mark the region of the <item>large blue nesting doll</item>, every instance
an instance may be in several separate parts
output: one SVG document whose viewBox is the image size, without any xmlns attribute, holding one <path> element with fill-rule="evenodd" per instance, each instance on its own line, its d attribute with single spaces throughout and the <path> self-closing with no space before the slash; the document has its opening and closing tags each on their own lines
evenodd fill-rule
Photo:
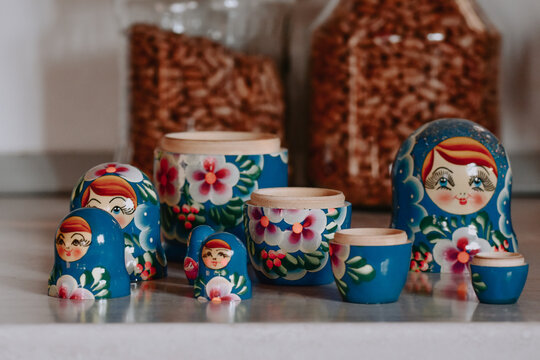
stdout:
<svg viewBox="0 0 540 360">
<path fill-rule="evenodd" d="M 460 273 L 469 271 L 469 264 L 475 254 L 481 252 L 502 251 L 517 252 L 517 243 L 510 219 L 510 200 L 512 176 L 508 158 L 503 146 L 493 134 L 476 123 L 461 119 L 441 119 L 426 124 L 413 133 L 402 145 L 398 152 L 392 168 L 393 198 L 392 227 L 404 230 L 414 242 L 411 263 L 411 271 Z"/>
<path fill-rule="evenodd" d="M 213 228 L 207 225 L 199 225 L 192 230 L 188 237 L 187 244 L 187 249 L 186 256 L 184 259 L 184 270 L 189 284 L 193 285 L 195 280 L 198 276 L 199 264 L 198 262 L 202 243 L 206 240 L 206 238 L 215 232 Z"/>
<path fill-rule="evenodd" d="M 55 262 L 48 281 L 48 295 L 56 297 L 74 299 L 101 299 L 126 296 L 130 294 L 130 278 L 125 267 L 124 258 L 123 232 L 118 222 L 108 213 L 99 209 L 86 208 L 72 211 L 62 221 L 56 233 L 55 240 Z"/>
<path fill-rule="evenodd" d="M 230 301 L 238 301 L 251 298 L 251 282 L 247 270 L 247 252 L 245 247 L 241 241 L 234 235 L 226 232 L 218 232 L 208 236 L 204 242 L 202 242 L 199 258 L 199 269 L 197 278 L 194 285 L 194 294 L 196 299 L 203 300 L 209 300 L 213 302 Z"/>
<path fill-rule="evenodd" d="M 94 207 L 102 209 L 110 213 L 119 223 L 123 231 L 125 246 L 125 263 L 132 282 L 136 281 L 157 279 L 166 276 L 167 270 L 167 263 L 160 237 L 160 213 L 159 198 L 153 185 L 146 175 L 131 165 L 115 163 L 105 163 L 90 169 L 80 180 L 74 189 L 71 196 L 71 210 L 83 207 Z"/>
</svg>

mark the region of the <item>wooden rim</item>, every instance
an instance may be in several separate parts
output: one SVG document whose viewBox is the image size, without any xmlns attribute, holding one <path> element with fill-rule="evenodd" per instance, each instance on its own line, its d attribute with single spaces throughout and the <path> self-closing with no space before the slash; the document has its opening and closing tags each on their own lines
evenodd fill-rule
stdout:
<svg viewBox="0 0 540 360">
<path fill-rule="evenodd" d="M 489 253 L 488 251 L 483 253 L 479 253 L 475 255 L 471 262 L 471 265 L 483 266 L 492 267 L 509 267 L 525 265 L 525 260 L 522 254 L 518 253 L 498 252 Z"/>
<path fill-rule="evenodd" d="M 221 131 L 202 131 L 200 132 L 183 132 L 169 133 L 163 136 L 159 143 L 159 147 L 165 151 L 183 154 L 234 155 L 249 155 L 277 153 L 281 151 L 279 136 L 267 133 L 262 133 Z"/>
<path fill-rule="evenodd" d="M 385 246 L 405 244 L 409 242 L 406 232 L 398 229 L 384 228 L 353 228 L 349 229 L 341 230 L 335 233 L 334 239 L 329 242 L 344 245 L 367 246 Z"/>
<path fill-rule="evenodd" d="M 251 199 L 247 203 L 250 205 L 272 208 L 287 209 L 327 209 L 344 207 L 346 204 L 344 195 L 341 191 L 329 189 L 302 187 L 283 187 L 279 188 L 273 188 L 259 189 L 251 194 Z"/>
</svg>

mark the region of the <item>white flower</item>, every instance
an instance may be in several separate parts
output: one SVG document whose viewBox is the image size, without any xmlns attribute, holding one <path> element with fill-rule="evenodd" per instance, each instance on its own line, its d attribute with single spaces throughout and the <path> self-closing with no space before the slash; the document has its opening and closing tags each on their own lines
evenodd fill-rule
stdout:
<svg viewBox="0 0 540 360">
<path fill-rule="evenodd" d="M 216 205 L 222 205 L 227 203 L 233 196 L 233 188 L 237 183 L 240 176 L 238 168 L 234 165 L 226 162 L 224 155 L 210 155 L 205 157 L 199 162 L 187 166 L 185 171 L 187 179 L 189 183 L 189 193 L 196 202 L 203 203 L 209 200 Z"/>
<path fill-rule="evenodd" d="M 57 279 L 56 285 L 51 285 L 49 288 L 49 296 L 57 297 L 67 299 L 83 300 L 90 299 L 94 299 L 94 295 L 88 290 L 84 288 L 78 287 L 78 283 L 72 276 L 68 275 L 64 275 Z"/>
<path fill-rule="evenodd" d="M 237 295 L 232 293 L 233 284 L 225 278 L 220 276 L 216 276 L 211 279 L 206 285 L 206 296 L 209 300 L 214 302 L 229 301 L 241 301 L 241 298 Z"/>
<path fill-rule="evenodd" d="M 300 250 L 305 253 L 309 253 L 317 250 L 321 244 L 322 234 L 324 231 L 326 224 L 326 215 L 322 210 L 318 209 L 312 210 L 284 210 L 284 221 L 292 226 L 290 230 L 285 230 L 281 241 L 279 245 L 281 249 L 287 252 L 292 253 Z"/>
<path fill-rule="evenodd" d="M 110 174 L 116 174 L 130 182 L 137 183 L 143 181 L 143 175 L 141 171 L 135 167 L 131 166 L 131 165 L 112 162 L 113 163 L 104 163 L 96 166 L 87 171 L 84 177 L 84 180 L 87 181 L 93 180 L 99 177 Z"/>
</svg>

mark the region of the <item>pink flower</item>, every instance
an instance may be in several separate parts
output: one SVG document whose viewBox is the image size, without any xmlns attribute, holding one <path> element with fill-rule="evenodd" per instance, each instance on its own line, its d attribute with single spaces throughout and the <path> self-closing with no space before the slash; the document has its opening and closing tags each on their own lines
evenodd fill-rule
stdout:
<svg viewBox="0 0 540 360">
<path fill-rule="evenodd" d="M 232 293 L 233 284 L 225 278 L 220 276 L 216 276 L 209 281 L 206 286 L 206 294 L 208 299 L 213 302 L 239 301 L 242 301 L 238 295 Z"/>
<path fill-rule="evenodd" d="M 56 285 L 51 285 L 49 288 L 49 296 L 57 297 L 65 299 L 80 300 L 94 299 L 94 295 L 88 290 L 84 288 L 78 287 L 78 283 L 72 276 L 68 275 L 64 275 L 57 279 Z"/>
<path fill-rule="evenodd" d="M 452 235 L 452 241 L 448 240 L 439 240 L 433 248 L 433 257 L 440 266 L 442 272 L 459 273 L 468 272 L 468 265 L 476 254 L 483 251 L 488 252 L 492 251 L 490 244 L 484 239 L 478 238 L 477 233 L 477 229 L 473 226 L 458 228 Z"/>
<path fill-rule="evenodd" d="M 282 236 L 282 232 L 271 220 L 272 215 L 268 216 L 264 215 L 267 209 L 260 208 L 262 207 L 249 206 L 247 211 L 249 219 L 249 230 L 251 237 L 255 243 L 259 244 L 264 242 L 270 245 L 278 245 Z"/>
<path fill-rule="evenodd" d="M 312 210 L 284 210 L 284 221 L 292 226 L 289 230 L 285 230 L 283 236 L 279 245 L 281 249 L 287 252 L 292 253 L 300 250 L 305 253 L 309 253 L 318 249 L 321 243 L 322 235 L 326 226 L 326 215 L 322 210 L 318 209 Z"/>
<path fill-rule="evenodd" d="M 154 180 L 158 190 L 161 201 L 166 203 L 172 206 L 177 205 L 180 200 L 181 195 L 180 190 L 181 187 L 184 183 L 183 171 L 181 167 L 175 165 L 175 159 L 169 155 L 163 155 L 159 162 L 159 164 L 156 168 L 154 174 Z"/>
<path fill-rule="evenodd" d="M 329 243 L 329 249 L 330 257 L 332 265 L 332 269 L 335 279 L 341 279 L 344 275 L 346 270 L 346 266 L 345 262 L 348 258 L 350 253 L 350 246 L 346 245 L 339 244 L 333 243 Z"/>
<path fill-rule="evenodd" d="M 235 165 L 226 162 L 224 155 L 212 155 L 204 158 L 195 164 L 191 164 L 186 167 L 186 177 L 190 183 L 189 192 L 192 197 L 196 202 L 203 203 L 209 200 L 216 205 L 222 205 L 227 203 L 233 196 L 233 188 L 237 183 L 239 179 L 239 171 Z"/>
<path fill-rule="evenodd" d="M 99 177 L 106 175 L 112 174 L 116 174 L 129 181 L 137 183 L 143 180 L 143 175 L 141 171 L 135 167 L 127 164 L 116 163 L 106 163 L 98 165 L 88 170 L 84 177 L 85 181 L 93 180 Z"/>
<path fill-rule="evenodd" d="M 191 280 L 197 279 L 196 278 L 198 274 L 198 263 L 194 260 L 191 258 L 186 256 L 184 260 L 184 270 L 187 278 Z"/>
</svg>

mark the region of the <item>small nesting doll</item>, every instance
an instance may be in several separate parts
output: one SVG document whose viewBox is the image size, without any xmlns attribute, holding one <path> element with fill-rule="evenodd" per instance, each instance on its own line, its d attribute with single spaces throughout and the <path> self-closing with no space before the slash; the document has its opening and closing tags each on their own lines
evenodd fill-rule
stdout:
<svg viewBox="0 0 540 360">
<path fill-rule="evenodd" d="M 139 170 L 131 165 L 115 163 L 105 163 L 91 169 L 82 177 L 72 193 L 71 200 L 71 209 L 86 207 L 100 208 L 110 213 L 119 223 L 124 232 L 125 252 L 125 263 L 132 282 L 156 279 L 166 276 L 167 264 L 160 237 L 160 215 L 159 198 L 151 181 Z"/>
<path fill-rule="evenodd" d="M 123 233 L 119 223 L 109 214 L 103 210 L 86 208 L 73 211 L 63 219 L 56 233 L 55 242 L 55 263 L 48 282 L 49 288 L 48 292 L 50 296 L 73 299 L 101 299 L 126 296 L 130 294 L 130 279 L 124 264 L 124 256 Z"/>
<path fill-rule="evenodd" d="M 424 125 L 412 134 L 402 145 L 398 152 L 392 169 L 393 197 L 392 227 L 405 230 L 414 243 L 411 264 L 411 271 L 445 272 L 456 273 L 468 272 L 468 266 L 475 254 L 488 251 L 517 251 L 517 243 L 510 219 L 510 200 L 512 177 L 508 157 L 503 147 L 494 135 L 474 122 L 460 119 L 440 119 Z"/>
<path fill-rule="evenodd" d="M 245 247 L 239 239 L 231 233 L 219 232 L 211 235 L 202 243 L 199 258 L 199 269 L 197 278 L 194 285 L 195 293 L 195 297 L 200 300 L 209 300 L 213 302 L 230 301 L 238 301 L 251 298 L 251 282 L 247 272 L 247 252 Z"/>
<path fill-rule="evenodd" d="M 205 225 L 200 225 L 192 230 L 188 237 L 187 244 L 187 251 L 186 256 L 184 259 L 184 270 L 189 284 L 193 285 L 196 278 L 198 274 L 199 264 L 198 262 L 202 243 L 206 238 L 215 232 L 211 226 Z"/>
</svg>

